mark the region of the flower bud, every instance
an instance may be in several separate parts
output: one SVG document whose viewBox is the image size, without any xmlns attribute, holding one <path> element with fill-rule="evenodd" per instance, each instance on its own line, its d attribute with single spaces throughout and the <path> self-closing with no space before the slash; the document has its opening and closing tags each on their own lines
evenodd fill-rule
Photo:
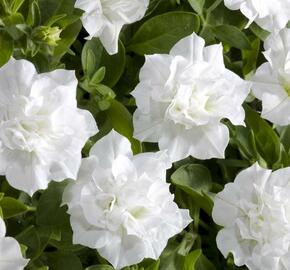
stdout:
<svg viewBox="0 0 290 270">
<path fill-rule="evenodd" d="M 60 39 L 61 41 L 60 35 L 62 31 L 58 26 L 51 27 L 49 26 L 41 26 L 36 28 L 34 33 L 34 37 L 37 41 L 45 43 L 50 46 L 57 46 L 57 43 Z"/>
</svg>

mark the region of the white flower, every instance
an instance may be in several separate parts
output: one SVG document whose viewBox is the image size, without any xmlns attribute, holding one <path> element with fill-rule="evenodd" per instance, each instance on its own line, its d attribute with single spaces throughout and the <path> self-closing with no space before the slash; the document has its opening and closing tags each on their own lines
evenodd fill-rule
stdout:
<svg viewBox="0 0 290 270">
<path fill-rule="evenodd" d="M 279 33 L 270 35 L 266 40 L 264 44 L 265 50 L 264 55 L 268 61 L 260 66 L 257 70 L 255 75 L 251 79 L 253 83 L 252 89 L 255 96 L 262 101 L 262 111 L 261 116 L 266 119 L 278 125 L 290 125 L 290 29 L 282 29 Z"/>
<path fill-rule="evenodd" d="M 20 246 L 16 240 L 14 238 L 10 237 L 5 237 L 6 233 L 6 227 L 4 222 L 0 216 L 0 269 L 3 270 L 23 270 L 24 268 L 27 264 L 29 260 L 23 258 L 21 252 Z"/>
<path fill-rule="evenodd" d="M 217 235 L 217 244 L 219 249 L 226 258 L 229 253 L 233 254 L 236 266 L 246 265 L 251 270 L 283 270 L 290 269 L 290 168 L 284 168 L 274 172 L 261 168 L 257 163 L 238 174 L 234 182 L 226 185 L 223 191 L 217 194 L 215 199 L 213 211 L 213 218 L 216 223 L 224 227 Z"/>
<path fill-rule="evenodd" d="M 37 74 L 33 64 L 25 60 L 17 60 L 11 59 L 7 64 L 0 68 L 0 173 L 6 177 L 10 185 L 31 194 L 40 189 L 45 189 L 51 180 L 60 181 L 66 178 L 75 178 L 81 162 L 81 150 L 88 138 L 97 132 L 95 121 L 89 112 L 77 108 L 76 99 L 76 92 L 77 80 L 73 71 L 57 70 L 47 73 Z"/>
<path fill-rule="evenodd" d="M 145 258 L 157 259 L 166 245 L 169 238 L 182 231 L 191 221 L 188 210 L 179 209 L 173 201 L 174 197 L 169 191 L 169 186 L 166 182 L 166 170 L 172 166 L 164 152 L 152 153 L 143 153 L 133 157 L 129 141 L 114 131 L 112 131 L 93 146 L 90 153 L 90 157 L 83 160 L 77 180 L 69 184 L 65 190 L 62 201 L 68 205 L 68 211 L 73 231 L 73 242 L 97 249 L 101 256 L 105 258 L 117 269 L 140 262 Z"/>
<path fill-rule="evenodd" d="M 236 10 L 240 9 L 244 16 L 248 18 L 249 20 L 247 27 L 254 21 L 262 28 L 270 32 L 278 31 L 284 28 L 290 19 L 290 0 L 230 0 L 224 0 L 226 7 L 232 10 Z"/>
<path fill-rule="evenodd" d="M 248 95 L 250 84 L 225 68 L 223 60 L 223 49 L 221 44 L 204 47 L 205 41 L 194 33 L 179 41 L 172 49 L 169 55 L 161 54 L 146 56 L 146 61 L 140 72 L 140 82 L 132 93 L 136 100 L 137 109 L 134 115 L 134 136 L 142 141 L 153 142 L 158 142 L 161 150 L 168 150 L 172 161 L 180 160 L 190 155 L 200 159 L 206 159 L 215 157 L 220 158 L 224 157 L 224 152 L 229 140 L 229 133 L 227 127 L 219 121 L 224 118 L 228 118 L 234 125 L 244 125 L 244 111 L 241 105 Z"/>
<path fill-rule="evenodd" d="M 81 19 L 84 27 L 89 34 L 88 40 L 94 37 L 98 37 L 109 54 L 114 54 L 118 52 L 118 41 L 120 32 L 122 28 L 125 24 L 129 24 L 137 21 L 141 19 L 144 15 L 149 4 L 149 0 L 77 0 L 74 7 L 81 9 L 85 11 Z"/>
</svg>

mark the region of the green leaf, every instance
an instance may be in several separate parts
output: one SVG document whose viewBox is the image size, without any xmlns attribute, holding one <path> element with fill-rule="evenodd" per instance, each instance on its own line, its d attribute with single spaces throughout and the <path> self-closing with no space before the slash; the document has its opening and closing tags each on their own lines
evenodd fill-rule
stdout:
<svg viewBox="0 0 290 270">
<path fill-rule="evenodd" d="M 28 211 L 28 207 L 24 204 L 18 200 L 14 198 L 10 197 L 4 197 L 0 202 L 0 206 L 2 209 L 4 218 L 9 218 L 23 214 Z"/>
<path fill-rule="evenodd" d="M 280 136 L 281 143 L 283 144 L 287 152 L 290 152 L 290 125 L 282 127 L 281 127 L 278 129 Z"/>
<path fill-rule="evenodd" d="M 255 142 L 256 144 L 257 150 L 260 156 L 267 162 L 268 166 L 271 166 L 280 159 L 280 155 L 281 151 L 280 146 L 280 142 L 279 138 L 277 134 L 273 129 L 265 120 L 261 118 L 259 114 L 252 110 L 250 107 L 246 106 L 246 122 L 247 126 L 253 130 Z"/>
<path fill-rule="evenodd" d="M 207 195 L 205 196 L 211 188 L 212 182 L 210 173 L 208 169 L 202 165 L 196 164 L 191 164 L 182 166 L 175 171 L 171 176 L 172 183 L 184 191 L 189 194 L 192 199 L 196 204 L 196 205 L 205 210 L 207 214 L 211 215 L 212 207 L 212 202 Z"/>
<path fill-rule="evenodd" d="M 145 22 L 138 30 L 133 37 L 130 42 L 127 49 L 141 55 L 147 54 L 162 53 L 168 53 L 173 46 L 181 39 L 189 35 L 193 32 L 197 32 L 200 25 L 199 18 L 196 14 L 188 12 L 169 12 L 154 17 Z"/>
<path fill-rule="evenodd" d="M 188 1 L 191 6 L 198 14 L 202 14 L 203 9 L 205 2 L 205 0 L 188 0 Z"/>
<path fill-rule="evenodd" d="M 197 236 L 191 233 L 185 233 L 181 241 L 181 243 L 179 239 L 177 242 L 174 238 L 170 239 L 167 245 L 167 246 L 162 253 L 160 257 L 160 263 L 159 270 L 187 270 L 187 268 L 184 268 L 185 259 L 186 257 L 189 253 L 193 246 Z M 191 267 L 190 270 L 194 269 L 195 268 Z"/>
<path fill-rule="evenodd" d="M 40 19 L 41 15 L 40 14 L 40 10 L 38 4 L 39 3 L 35 0 L 30 0 L 28 14 L 26 20 L 27 24 L 31 26 L 38 26 L 40 23 Z"/>
<path fill-rule="evenodd" d="M 107 111 L 107 115 L 110 120 L 112 126 L 116 131 L 129 139 L 132 145 L 132 149 L 135 154 L 140 152 L 141 150 L 141 146 L 139 142 L 135 139 L 133 137 L 133 127 L 132 116 L 125 106 L 121 103 L 115 100 L 113 100 L 110 107 Z"/>
<path fill-rule="evenodd" d="M 67 181 L 60 182 L 62 183 L 51 182 L 49 186 L 43 193 L 40 198 L 36 212 L 36 225 L 54 228 L 58 228 L 62 227 L 68 223 L 68 214 L 66 213 L 65 206 L 61 207 L 63 191 L 67 184 Z"/>
<path fill-rule="evenodd" d="M 42 23 L 43 23 L 48 20 L 48 19 L 54 15 L 59 14 L 64 14 L 71 15 L 75 11 L 74 8 L 75 1 L 71 0 L 57 0 L 59 1 L 51 0 L 39 0 L 39 4 L 42 16 Z"/>
<path fill-rule="evenodd" d="M 13 41 L 10 36 L 6 32 L 2 31 L 0 31 L 0 67 L 7 63 L 11 56 L 13 52 Z"/>
<path fill-rule="evenodd" d="M 185 257 L 184 265 L 184 269 L 193 269 L 195 270 L 195 265 L 202 253 L 203 252 L 199 249 L 194 251 L 193 251 Z"/>
<path fill-rule="evenodd" d="M 16 13 L 20 8 L 24 2 L 26 0 L 14 0 L 11 6 L 12 13 Z"/>
<path fill-rule="evenodd" d="M 244 76 L 249 76 L 253 75 L 256 70 L 256 67 L 259 54 L 260 50 L 260 41 L 258 38 L 254 38 L 251 42 L 251 50 L 244 50 L 242 51 L 243 65 L 243 72 Z"/>
<path fill-rule="evenodd" d="M 100 83 L 104 80 L 106 72 L 106 68 L 104 67 L 102 67 L 100 68 L 96 71 L 92 77 L 92 78 L 89 83 L 95 85 Z"/>
<path fill-rule="evenodd" d="M 217 39 L 233 47 L 240 49 L 251 49 L 251 44 L 249 40 L 245 34 L 238 28 L 232 25 L 220 25 L 212 28 L 215 35 Z"/>
<path fill-rule="evenodd" d="M 104 48 L 101 43 L 99 39 L 95 38 L 91 40 L 87 41 L 83 48 L 82 55 L 82 64 L 85 74 L 90 78 L 92 78 L 93 74 L 103 66 L 106 70 L 105 76 L 102 83 L 112 88 L 118 82 L 120 78 L 123 73 L 125 66 L 125 50 L 123 45 L 121 41 L 119 41 L 119 49 L 117 54 L 113 55 L 109 55 Z"/>
<path fill-rule="evenodd" d="M 41 243 L 40 238 L 35 227 L 36 226 L 31 225 L 24 230 L 18 235 L 16 237 L 17 241 L 28 248 L 27 253 L 26 251 L 27 256 L 32 257 L 36 256 L 37 253 L 38 255 L 41 251 Z"/>
<path fill-rule="evenodd" d="M 73 44 L 77 37 L 82 27 L 82 25 L 80 21 L 79 20 L 74 23 L 70 25 L 65 29 L 62 32 L 60 36 L 61 40 L 60 39 L 57 43 L 58 45 L 55 49 L 54 53 L 55 61 L 57 62 L 61 59 L 63 55 L 69 51 L 72 44 Z"/>
<path fill-rule="evenodd" d="M 267 37 L 268 37 L 270 33 L 267 31 L 258 26 L 256 23 L 252 23 L 250 26 L 250 30 L 260 39 L 263 41 L 265 41 Z"/>
</svg>

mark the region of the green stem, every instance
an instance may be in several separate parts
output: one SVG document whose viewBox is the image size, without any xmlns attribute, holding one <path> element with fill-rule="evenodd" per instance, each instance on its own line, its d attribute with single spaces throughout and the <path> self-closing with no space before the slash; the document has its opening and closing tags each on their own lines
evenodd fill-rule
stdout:
<svg viewBox="0 0 290 270">
<path fill-rule="evenodd" d="M 207 12 L 208 14 L 212 12 L 214 10 L 221 4 L 223 0 L 216 0 L 207 10 Z"/>
<path fill-rule="evenodd" d="M 36 212 L 37 208 L 32 206 L 27 206 L 27 211 L 32 212 Z"/>
</svg>

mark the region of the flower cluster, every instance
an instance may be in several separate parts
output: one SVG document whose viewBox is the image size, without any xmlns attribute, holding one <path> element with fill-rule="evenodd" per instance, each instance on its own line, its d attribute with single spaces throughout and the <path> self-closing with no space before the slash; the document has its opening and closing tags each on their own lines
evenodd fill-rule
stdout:
<svg viewBox="0 0 290 270">
<path fill-rule="evenodd" d="M 216 195 L 213 211 L 213 218 L 216 223 L 224 227 L 218 234 L 217 239 L 217 246 L 225 257 L 231 252 L 234 256 L 235 265 L 240 266 L 245 265 L 252 270 L 276 270 L 289 269 L 290 265 L 290 218 L 289 214 L 290 206 L 290 168 L 281 169 L 274 172 L 262 168 L 257 163 L 238 174 L 234 182 L 226 185 L 223 191 Z"/>
<path fill-rule="evenodd" d="M 133 116 L 133 137 L 130 129 L 130 139 L 145 142 L 158 143 L 159 151 L 133 155 L 130 140 L 113 130 L 96 142 L 92 147 L 88 157 L 82 159 L 82 150 L 89 138 L 97 134 L 98 129 L 94 116 L 88 111 L 77 107 L 76 93 L 78 82 L 75 72 L 61 69 L 39 74 L 31 62 L 12 58 L 0 69 L 0 174 L 5 176 L 11 186 L 32 195 L 40 189 L 46 189 L 51 181 L 61 182 L 65 179 L 71 178 L 62 195 L 63 205 L 67 205 L 73 236 L 73 244 L 80 244 L 96 250 L 117 269 L 139 263 L 145 258 L 158 259 L 165 248 L 169 239 L 186 228 L 192 220 L 187 209 L 179 209 L 166 178 L 169 168 L 186 168 L 172 163 L 191 156 L 198 159 L 224 158 L 230 139 L 228 126 L 245 125 L 245 114 L 243 105 L 251 89 L 255 97 L 262 101 L 262 117 L 277 125 L 290 125 L 290 29 L 285 28 L 290 18 L 290 0 L 276 0 L 275 5 L 269 0 L 223 0 L 228 8 L 241 11 L 249 20 L 249 24 L 255 21 L 262 28 L 271 32 L 264 43 L 266 63 L 262 64 L 247 82 L 225 66 L 222 44 L 205 45 L 205 40 L 194 33 L 178 41 L 167 54 L 145 55 L 145 62 L 140 71 L 139 81 L 131 94 L 136 100 L 136 110 Z M 256 163 L 238 174 L 233 182 L 228 184 L 215 196 L 212 216 L 214 221 L 223 228 L 219 231 L 216 240 L 219 249 L 225 258 L 232 252 L 236 266 L 246 265 L 250 270 L 290 270 L 290 167 L 274 171 L 262 168 Z M 84 11 L 81 20 L 89 35 L 88 39 L 99 38 L 107 52 L 112 55 L 117 53 L 120 32 L 124 25 L 133 23 L 144 18 L 150 0 L 76 0 L 73 6 Z M 36 42 L 51 44 L 50 58 L 54 49 L 58 50 L 59 43 L 69 40 L 60 36 L 69 32 L 59 26 L 69 21 L 63 14 L 57 14 L 50 22 L 59 22 L 58 26 L 38 26 L 32 31 L 20 24 L 9 34 L 17 36 L 18 30 L 30 34 Z M 23 258 L 19 244 L 14 238 L 6 237 L 5 221 L 0 217 L 0 270 L 21 270 L 30 262 Z M 102 82 L 111 74 L 104 67 L 98 69 L 90 79 L 86 73 L 82 79 L 92 88 L 111 90 Z M 195 192 L 191 177 L 194 173 L 187 173 L 189 187 L 177 186 L 179 194 L 187 193 L 196 199 L 202 198 L 208 203 L 211 196 L 202 190 Z M 99 99 L 95 91 L 89 91 L 81 96 L 90 109 Z M 198 215 L 194 229 L 199 225 L 198 212 L 204 210 L 210 214 L 201 203 L 196 209 L 192 204 L 191 212 Z M 146 19 L 159 8 L 159 2 L 152 1 Z M 206 18 L 201 15 L 203 26 L 202 32 L 206 37 L 208 14 Z M 88 66 L 94 66 L 98 60 L 88 54 Z M 256 146 L 255 135 L 249 132 L 254 146 L 261 149 L 261 143 Z M 282 146 L 280 159 L 289 159 Z M 26 207 L 23 211 L 32 212 L 35 207 Z M 215 7 L 223 1 L 216 1 L 210 8 Z M 248 162 L 260 157 L 259 152 Z M 13 10 L 22 5 L 13 3 Z M 21 193 L 20 198 L 31 199 Z M 4 218 L 10 217 L 5 209 Z M 185 265 L 192 261 L 185 258 Z M 85 87 L 86 83 L 80 83 L 79 87 Z M 232 133 L 237 132 L 238 128 L 233 128 Z M 200 223 L 206 230 L 208 225 Z M 17 46 L 16 58 L 20 52 Z M 108 131 L 106 125 L 102 132 Z M 249 54 L 243 50 L 243 56 Z M 179 14 L 171 12 L 170 16 Z M 202 174 L 196 173 L 195 178 Z M 242 139 L 247 140 L 247 134 Z"/>
<path fill-rule="evenodd" d="M 141 19 L 144 15 L 150 0 L 93 0 L 95 1 L 87 0 L 77 0 L 74 7 L 81 9 L 85 11 L 82 17 L 82 21 L 83 25 L 89 34 L 89 39 L 94 37 L 98 37 L 109 54 L 113 54 L 117 53 L 118 49 L 118 41 L 120 32 L 122 28 L 125 24 L 129 24 L 137 21 Z"/>
<path fill-rule="evenodd" d="M 136 100 L 137 109 L 134 115 L 134 133 L 136 138 L 142 141 L 153 142 L 158 142 L 160 149 L 168 151 L 172 161 L 176 161 L 185 158 L 190 155 L 200 159 L 223 158 L 225 149 L 229 141 L 229 133 L 227 127 L 219 121 L 226 118 L 236 125 L 244 125 L 244 112 L 242 105 L 250 90 L 250 83 L 243 80 L 224 66 L 223 55 L 223 48 L 221 44 L 205 47 L 205 41 L 194 33 L 181 40 L 173 47 L 168 55 L 152 55 L 146 56 L 146 61 L 140 72 L 140 82 L 132 93 Z"/>
<path fill-rule="evenodd" d="M 90 158 L 84 158 L 76 181 L 68 185 L 63 196 L 64 203 L 68 204 L 68 212 L 71 216 L 71 223 L 74 233 L 73 242 L 94 248 L 117 269 L 140 262 L 145 258 L 157 259 L 165 247 L 169 238 L 183 230 L 191 221 L 188 210 L 180 210 L 173 201 L 173 196 L 169 191 L 169 186 L 166 182 L 166 170 L 172 166 L 165 152 L 151 153 L 143 153 L 133 156 L 130 143 L 127 139 L 113 131 L 93 145 L 90 154 Z"/>
<path fill-rule="evenodd" d="M 0 269 L 3 270 L 23 270 L 26 265 L 27 265 L 28 261 L 28 260 L 23 258 L 21 252 L 20 246 L 16 240 L 14 238 L 10 237 L 5 237 L 6 233 L 6 227 L 4 222 L 2 218 L 0 216 Z"/>
<path fill-rule="evenodd" d="M 272 269 L 279 270 L 290 269 L 290 218 L 289 214 L 290 182 L 290 167 L 273 171 L 261 168 L 257 163 L 238 174 L 234 182 L 226 185 L 223 191 L 216 195 L 212 215 L 215 222 L 224 227 L 217 235 L 217 246 L 226 258 L 229 253 L 233 254 L 235 265 L 240 266 L 245 265 L 251 270 L 268 270 Z M 272 1 L 237 0 L 237 1 L 225 0 L 225 5 L 232 9 L 239 9 L 252 22 L 254 21 L 263 28 L 271 32 L 264 43 L 266 63 L 262 64 L 251 78 L 253 95 L 262 101 L 262 109 L 261 116 L 277 125 L 290 125 L 290 57 L 290 31 L 285 27 L 290 18 L 290 1 L 275 1 L 274 6 Z"/>
</svg>

